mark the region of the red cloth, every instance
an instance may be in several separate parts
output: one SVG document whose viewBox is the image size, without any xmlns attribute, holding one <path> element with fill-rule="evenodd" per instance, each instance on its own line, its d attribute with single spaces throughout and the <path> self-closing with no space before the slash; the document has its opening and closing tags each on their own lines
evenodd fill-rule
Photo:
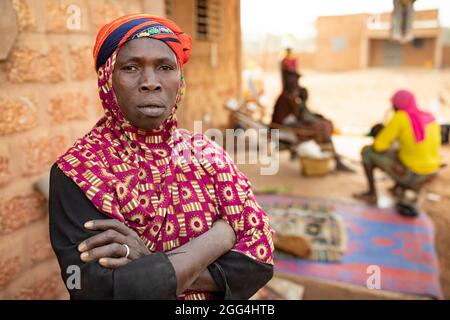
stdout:
<svg viewBox="0 0 450 320">
<path fill-rule="evenodd" d="M 287 71 L 297 72 L 298 62 L 296 58 L 294 57 L 286 56 L 282 61 L 282 70 L 289 70 Z"/>
<path fill-rule="evenodd" d="M 93 57 L 96 62 L 97 68 L 100 67 L 97 62 L 102 53 L 105 41 L 109 40 L 107 47 L 112 48 L 114 52 L 117 49 L 132 37 L 138 31 L 145 27 L 151 28 L 153 26 L 163 26 L 167 28 L 167 31 L 152 35 L 153 38 L 163 41 L 174 51 L 178 61 L 180 69 L 182 69 L 183 64 L 187 62 L 190 56 L 192 42 L 192 38 L 181 30 L 173 21 L 162 17 L 146 14 L 131 14 L 116 19 L 104 26 L 99 30 L 93 52 Z M 106 54 L 103 60 L 106 61 L 110 54 Z"/>
</svg>

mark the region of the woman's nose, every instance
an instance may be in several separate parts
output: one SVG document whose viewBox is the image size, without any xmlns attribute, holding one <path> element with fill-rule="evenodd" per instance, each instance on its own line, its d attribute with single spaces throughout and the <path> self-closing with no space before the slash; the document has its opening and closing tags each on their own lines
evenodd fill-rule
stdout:
<svg viewBox="0 0 450 320">
<path fill-rule="evenodd" d="M 145 70 L 143 73 L 140 85 L 140 90 L 141 92 L 154 91 L 160 91 L 162 87 L 159 78 L 153 70 Z"/>
</svg>

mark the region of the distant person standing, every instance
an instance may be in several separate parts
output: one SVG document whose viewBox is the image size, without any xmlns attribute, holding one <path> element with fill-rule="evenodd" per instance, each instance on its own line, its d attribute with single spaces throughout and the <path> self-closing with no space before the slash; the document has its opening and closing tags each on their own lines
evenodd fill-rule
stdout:
<svg viewBox="0 0 450 320">
<path fill-rule="evenodd" d="M 287 47 L 285 51 L 285 54 L 281 62 L 281 71 L 283 90 L 285 90 L 287 79 L 288 78 L 292 76 L 293 74 L 297 74 L 299 78 L 301 76 L 298 72 L 298 59 L 293 55 L 291 47 Z"/>
<path fill-rule="evenodd" d="M 402 42 L 407 42 L 413 39 L 412 31 L 412 27 L 414 16 L 414 9 L 413 5 L 416 0 L 394 0 L 394 8 L 392 18 L 392 39 Z"/>
</svg>

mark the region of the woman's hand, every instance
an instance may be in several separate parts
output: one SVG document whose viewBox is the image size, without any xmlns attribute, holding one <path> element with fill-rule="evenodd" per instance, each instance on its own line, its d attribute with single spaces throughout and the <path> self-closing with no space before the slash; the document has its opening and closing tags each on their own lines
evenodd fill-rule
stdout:
<svg viewBox="0 0 450 320">
<path fill-rule="evenodd" d="M 91 230 L 103 230 L 104 232 L 100 233 L 85 240 L 79 244 L 78 249 L 81 253 L 80 259 L 85 262 L 94 261 L 98 261 L 103 267 L 115 269 L 125 265 L 133 260 L 138 259 L 151 253 L 137 234 L 118 220 L 108 219 L 96 220 L 85 222 L 84 228 Z M 126 244 L 129 249 L 129 254 L 126 258 L 127 252 Z"/>
</svg>

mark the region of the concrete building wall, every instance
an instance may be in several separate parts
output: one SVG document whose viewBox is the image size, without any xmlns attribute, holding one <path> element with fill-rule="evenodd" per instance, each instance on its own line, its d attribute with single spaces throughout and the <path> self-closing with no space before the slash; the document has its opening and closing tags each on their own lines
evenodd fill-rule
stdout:
<svg viewBox="0 0 450 320">
<path fill-rule="evenodd" d="M 60 270 L 49 242 L 47 200 L 33 186 L 42 177 L 46 175 L 55 159 L 93 126 L 103 113 L 97 93 L 97 81 L 92 59 L 92 49 L 97 31 L 102 25 L 123 14 L 148 11 L 158 14 L 164 13 L 163 1 L 119 0 L 6 0 L 0 4 L 11 6 L 11 11 L 5 12 L 2 6 L 2 20 L 17 21 L 16 25 L 8 26 L 8 30 L 18 29 L 18 36 L 5 60 L 0 61 L 0 299 L 51 299 L 68 297 L 60 276 Z M 201 118 L 205 110 L 211 113 L 215 125 L 224 123 L 222 104 L 227 97 L 239 95 L 240 73 L 240 45 L 239 0 L 220 0 L 222 8 L 222 33 L 217 41 L 218 49 L 217 66 L 211 66 L 211 43 L 195 41 L 192 59 L 186 67 L 186 76 L 188 84 L 187 98 L 180 113 L 186 127 L 194 118 Z M 174 4 L 176 21 L 194 36 L 195 17 L 194 0 L 176 0 Z M 68 22 L 73 12 L 79 12 L 80 28 L 68 29 Z M 5 19 L 6 14 L 17 15 L 17 19 Z"/>
<path fill-rule="evenodd" d="M 385 41 L 386 40 L 374 39 L 370 41 L 370 51 L 369 66 L 372 67 L 378 67 L 383 65 L 383 45 Z"/>
<path fill-rule="evenodd" d="M 450 45 L 444 45 L 442 49 L 442 66 L 445 67 L 450 67 Z"/>
<path fill-rule="evenodd" d="M 435 55 L 436 39 L 432 38 L 422 38 L 420 46 L 418 42 L 416 46 L 412 43 L 405 44 L 403 45 L 390 42 L 390 40 L 380 39 L 370 39 L 369 66 L 372 67 L 376 67 L 389 66 L 389 62 L 386 56 L 388 54 L 386 51 L 388 46 L 396 45 L 400 49 L 399 56 L 399 63 L 392 65 L 399 66 L 409 66 L 428 67 L 432 67 Z"/>
<path fill-rule="evenodd" d="M 404 54 L 403 66 L 409 66 L 433 67 L 433 62 L 435 53 L 436 45 L 436 38 L 424 38 L 420 40 L 423 43 L 419 46 L 415 46 L 414 44 L 410 43 L 404 46 L 403 50 Z"/>
<path fill-rule="evenodd" d="M 414 15 L 414 19 L 417 20 L 437 20 L 439 16 L 439 11 L 435 9 L 431 9 L 429 10 L 425 10 L 415 11 Z M 380 18 L 382 22 L 390 22 L 391 20 L 391 13 L 387 12 L 380 14 Z"/>
<path fill-rule="evenodd" d="M 364 29 L 363 27 L 368 16 L 367 14 L 355 14 L 357 15 L 319 17 L 317 21 L 317 49 L 315 59 L 315 63 L 316 69 L 321 70 L 337 71 L 342 70 L 361 68 L 361 56 L 363 51 Z"/>
<path fill-rule="evenodd" d="M 385 56 L 388 49 L 392 55 L 395 46 L 388 43 L 390 38 L 389 23 L 391 19 L 391 13 L 385 13 L 378 15 L 362 14 L 335 16 L 319 17 L 317 21 L 317 50 L 315 56 L 315 69 L 330 71 L 358 69 L 370 66 L 387 66 Z M 423 45 L 419 48 L 410 43 L 400 46 L 402 58 L 398 66 L 441 66 L 442 48 L 440 41 L 440 29 L 437 23 L 438 15 L 438 10 L 415 11 L 415 19 L 413 33 L 414 37 L 423 39 Z M 372 29 L 369 24 L 376 27 Z"/>
</svg>

